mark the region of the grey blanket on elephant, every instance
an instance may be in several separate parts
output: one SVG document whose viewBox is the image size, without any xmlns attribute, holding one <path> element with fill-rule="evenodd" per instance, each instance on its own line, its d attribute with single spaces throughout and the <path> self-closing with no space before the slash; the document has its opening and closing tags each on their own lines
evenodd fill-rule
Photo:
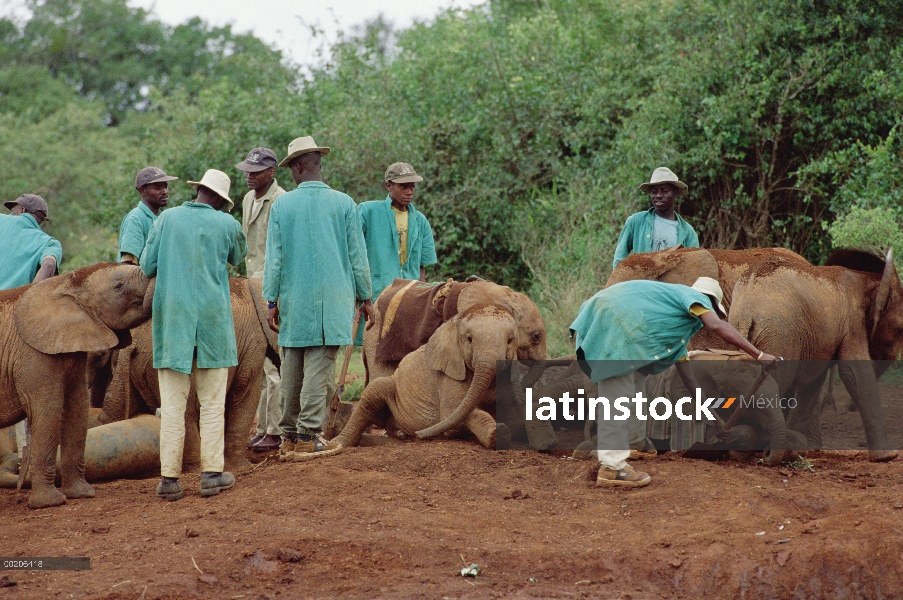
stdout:
<svg viewBox="0 0 903 600">
<path fill-rule="evenodd" d="M 389 287 L 381 293 L 377 301 L 377 307 L 382 318 L 382 323 L 376 350 L 376 355 L 380 361 L 391 362 L 399 361 L 407 355 L 425 344 L 440 325 L 455 315 L 458 310 L 458 299 L 461 292 L 468 284 L 449 279 L 445 282 L 424 283 L 415 280 L 395 279 Z"/>
</svg>

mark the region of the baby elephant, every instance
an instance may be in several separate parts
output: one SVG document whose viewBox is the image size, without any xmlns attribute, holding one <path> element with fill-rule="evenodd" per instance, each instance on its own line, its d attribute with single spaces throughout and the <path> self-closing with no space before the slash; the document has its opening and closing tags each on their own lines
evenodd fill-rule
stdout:
<svg viewBox="0 0 903 600">
<path fill-rule="evenodd" d="M 512 314 L 505 308 L 491 303 L 472 307 L 439 327 L 426 344 L 404 358 L 392 376 L 376 378 L 366 388 L 349 422 L 337 437 L 344 447 L 357 445 L 364 430 L 378 419 L 380 412 L 387 407 L 391 414 L 394 427 L 409 435 L 417 435 L 421 440 L 463 427 L 472 432 L 485 447 L 494 449 L 496 442 L 496 424 L 494 418 L 481 408 L 495 403 L 495 387 L 496 361 L 517 359 L 517 324 Z M 500 426 L 500 433 L 507 430 Z"/>
</svg>

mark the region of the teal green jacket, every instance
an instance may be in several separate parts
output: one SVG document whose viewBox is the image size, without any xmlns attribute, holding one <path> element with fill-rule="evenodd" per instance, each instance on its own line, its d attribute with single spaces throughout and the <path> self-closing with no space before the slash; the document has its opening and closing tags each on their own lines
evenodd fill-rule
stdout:
<svg viewBox="0 0 903 600">
<path fill-rule="evenodd" d="M 237 353 L 226 262 L 236 266 L 244 259 L 247 251 L 245 237 L 238 221 L 228 214 L 217 211 L 207 204 L 189 202 L 163 212 L 155 221 L 140 259 L 140 266 L 147 277 L 157 276 L 153 302 L 153 366 L 158 369 L 166 368 L 189 374 L 192 370 L 193 354 L 197 348 L 197 368 L 219 368 L 237 365 Z"/>
<path fill-rule="evenodd" d="M 703 327 L 702 320 L 688 312 L 692 304 L 699 304 L 711 310 L 712 306 L 709 297 L 687 286 L 646 280 L 636 280 L 619 283 L 600 291 L 582 305 L 575 320 L 570 326 L 572 337 L 576 336 L 577 355 L 589 362 L 593 382 L 626 374 L 645 367 L 643 373 L 654 373 L 662 371 L 687 355 L 687 346 L 693 335 Z"/>
<path fill-rule="evenodd" d="M 639 252 L 648 252 L 652 250 L 652 237 L 654 225 L 654 207 L 648 210 L 636 213 L 630 216 L 625 223 L 618 240 L 613 263 L 613 269 L 622 260 L 632 253 Z M 699 241 L 696 232 L 687 222 L 677 214 L 677 244 L 686 247 L 699 248 Z"/>
<path fill-rule="evenodd" d="M 279 196 L 270 208 L 263 283 L 263 297 L 272 303 L 278 300 L 280 325 L 279 344 L 285 347 L 302 347 L 350 344 L 355 301 L 369 299 L 372 293 L 367 255 L 357 207 L 351 197 L 332 189 L 323 182 L 303 182 L 297 189 Z"/>
<path fill-rule="evenodd" d="M 62 249 L 60 243 L 42 230 L 34 217 L 26 212 L 18 216 L 0 215 L 0 290 L 9 289 L 32 283 L 45 257 L 52 256 L 59 267 L 62 256 Z"/>
<path fill-rule="evenodd" d="M 122 261 L 123 253 L 128 253 L 140 258 L 150 231 L 157 217 L 149 207 L 142 201 L 123 218 L 119 233 L 119 261 Z"/>
<path fill-rule="evenodd" d="M 372 284 L 372 300 L 375 302 L 380 293 L 396 278 L 420 280 L 420 267 L 436 264 L 437 260 L 432 230 L 426 218 L 412 203 L 408 207 L 407 259 L 404 265 L 400 265 L 399 244 L 399 236 L 390 197 L 383 200 L 365 202 L 359 205 L 359 210 L 363 233 L 366 245 Z"/>
</svg>

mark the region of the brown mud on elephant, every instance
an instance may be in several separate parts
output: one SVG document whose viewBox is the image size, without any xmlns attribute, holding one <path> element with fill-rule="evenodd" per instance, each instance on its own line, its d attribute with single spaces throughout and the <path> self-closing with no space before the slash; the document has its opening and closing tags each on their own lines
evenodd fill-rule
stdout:
<svg viewBox="0 0 903 600">
<path fill-rule="evenodd" d="M 129 343 L 129 330 L 149 318 L 152 295 L 150 282 L 136 266 L 101 263 L 34 284 L 0 292 L 0 355 L 4 363 L 0 367 L 0 428 L 11 425 L 28 416 L 31 433 L 29 460 L 33 484 L 28 506 L 38 508 L 62 505 L 67 499 L 93 497 L 95 491 L 84 479 L 84 458 L 88 413 L 88 390 L 86 380 L 86 353 L 102 351 Z M 58 490 L 54 485 L 57 446 L 61 446 L 62 487 Z"/>
<path fill-rule="evenodd" d="M 769 261 L 750 268 L 736 284 L 729 321 L 758 348 L 786 359 L 778 368 L 776 376 L 782 395 L 794 390 L 799 406 L 790 413 L 788 426 L 805 434 L 810 449 L 821 449 L 821 388 L 831 361 L 836 361 L 841 379 L 862 417 L 871 461 L 893 460 L 898 454 L 889 445 L 878 392 L 877 380 L 883 372 L 877 372 L 872 360 L 896 361 L 903 352 L 903 288 L 889 252 L 885 260 L 863 252 L 841 249 L 830 256 L 827 266 L 818 267 L 781 261 Z M 798 361 L 824 361 L 817 363 L 802 363 Z"/>
<path fill-rule="evenodd" d="M 382 411 L 389 410 L 394 426 L 409 436 L 415 435 L 422 439 L 467 429 L 487 448 L 496 448 L 496 435 L 509 435 L 504 425 L 497 426 L 495 420 L 486 410 L 494 407 L 496 362 L 516 359 L 518 351 L 518 325 L 513 315 L 503 306 L 490 304 L 472 306 L 443 323 L 424 345 L 404 357 L 392 375 L 375 379 L 366 388 L 348 423 L 336 439 L 345 447 L 357 445 L 365 429 L 377 420 Z"/>
<path fill-rule="evenodd" d="M 278 366 L 280 362 L 276 337 L 266 324 L 266 304 L 261 295 L 260 279 L 230 278 L 229 284 L 238 355 L 238 366 L 229 368 L 226 398 L 225 425 L 225 468 L 233 470 L 250 465 L 246 457 L 247 438 L 257 407 L 261 390 L 264 357 L 268 356 Z M 140 413 L 152 413 L 161 405 L 157 372 L 153 367 L 152 320 L 132 331 L 132 344 L 120 351 L 114 366 L 112 379 L 104 394 L 103 411 L 98 417 L 98 423 L 103 424 L 131 417 Z M 186 433 L 183 464 L 185 472 L 199 468 L 200 441 L 198 428 L 199 408 L 195 386 L 192 381 L 186 412 Z"/>
<path fill-rule="evenodd" d="M 784 248 L 761 248 L 737 250 L 723 250 L 679 247 L 660 251 L 633 254 L 622 260 L 612 272 L 604 287 L 625 281 L 641 279 L 692 286 L 698 277 L 709 277 L 717 280 L 722 290 L 724 307 L 730 313 L 735 285 L 744 272 L 757 264 L 778 260 L 795 264 L 810 265 L 801 255 Z M 737 350 L 708 329 L 702 329 L 692 338 L 689 350 L 721 349 Z"/>
</svg>

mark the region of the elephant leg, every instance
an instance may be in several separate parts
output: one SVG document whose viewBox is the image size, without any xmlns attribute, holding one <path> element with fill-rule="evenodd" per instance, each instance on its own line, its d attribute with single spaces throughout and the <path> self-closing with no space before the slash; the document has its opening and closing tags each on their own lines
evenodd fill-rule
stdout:
<svg viewBox="0 0 903 600">
<path fill-rule="evenodd" d="M 487 448 L 492 449 L 496 449 L 496 442 L 497 426 L 496 422 L 490 414 L 480 409 L 475 409 L 470 414 L 465 421 L 465 425 L 469 431 L 471 431 L 482 445 Z"/>
<path fill-rule="evenodd" d="M 388 405 L 389 399 L 395 400 L 396 388 L 394 379 L 390 377 L 384 377 L 373 380 L 365 389 L 349 421 L 336 438 L 344 447 L 354 446 L 358 444 L 363 433 L 379 414 Z"/>
<path fill-rule="evenodd" d="M 63 406 L 61 436 L 61 468 L 62 486 L 60 490 L 68 499 L 95 497 L 95 489 L 88 484 L 84 477 L 85 467 L 85 448 L 87 429 L 89 399 L 86 381 L 79 376 L 68 383 Z M 70 373 L 74 374 L 81 370 L 76 366 Z"/>
<path fill-rule="evenodd" d="M 881 407 L 878 386 L 874 368 L 870 361 L 857 360 L 853 361 L 841 361 L 838 365 L 838 369 L 841 379 L 858 409 L 864 426 L 869 454 L 869 460 L 879 462 L 893 460 L 898 454 L 898 450 L 893 450 L 887 438 L 885 421 Z"/>
<path fill-rule="evenodd" d="M 236 470 L 250 466 L 246 453 L 248 435 L 260 399 L 263 377 L 263 366 L 255 363 L 253 369 L 248 369 L 246 373 L 240 373 L 241 363 L 236 370 L 235 375 L 228 389 L 226 397 L 225 432 L 225 465 L 227 470 Z"/>
<path fill-rule="evenodd" d="M 803 434 L 807 440 L 807 448 L 820 450 L 822 446 L 821 415 L 821 390 L 827 373 L 822 373 L 809 383 L 797 386 L 796 390 L 797 400 L 797 405 L 791 412 L 786 427 L 793 429 Z"/>
<path fill-rule="evenodd" d="M 37 509 L 63 505 L 67 497 L 54 486 L 56 471 L 56 451 L 60 438 L 60 428 L 62 421 L 62 407 L 65 390 L 61 382 L 44 382 L 43 385 L 31 379 L 25 386 L 32 391 L 19 394 L 25 406 L 31 434 L 30 444 L 28 448 L 28 461 L 32 488 L 28 504 L 29 508 Z"/>
</svg>

